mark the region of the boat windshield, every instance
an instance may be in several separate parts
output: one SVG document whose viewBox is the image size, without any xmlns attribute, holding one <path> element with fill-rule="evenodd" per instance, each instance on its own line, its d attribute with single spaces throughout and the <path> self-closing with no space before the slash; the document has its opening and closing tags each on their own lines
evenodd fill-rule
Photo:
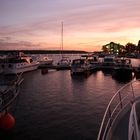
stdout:
<svg viewBox="0 0 140 140">
<path fill-rule="evenodd" d="M 80 60 L 74 60 L 72 64 L 74 65 L 79 64 L 84 64 L 84 60 L 78 59 Z"/>
</svg>

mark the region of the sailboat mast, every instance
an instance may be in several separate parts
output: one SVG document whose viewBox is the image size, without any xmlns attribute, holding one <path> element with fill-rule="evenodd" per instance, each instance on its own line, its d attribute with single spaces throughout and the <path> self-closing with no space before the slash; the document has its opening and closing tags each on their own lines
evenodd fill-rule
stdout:
<svg viewBox="0 0 140 140">
<path fill-rule="evenodd" d="M 62 28 L 61 26 L 61 44 L 62 54 L 63 52 L 63 21 L 61 24 Z M 62 56 L 63 58 L 63 55 Z"/>
</svg>

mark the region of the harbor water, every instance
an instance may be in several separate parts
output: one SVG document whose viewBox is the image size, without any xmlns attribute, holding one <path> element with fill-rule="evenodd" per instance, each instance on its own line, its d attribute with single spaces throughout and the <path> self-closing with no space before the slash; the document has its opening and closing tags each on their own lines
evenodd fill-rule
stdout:
<svg viewBox="0 0 140 140">
<path fill-rule="evenodd" d="M 87 76 L 78 76 L 72 77 L 69 70 L 58 71 L 54 70 L 49 70 L 47 74 L 42 74 L 41 69 L 39 69 L 34 71 L 25 73 L 23 75 L 24 80 L 20 90 L 20 94 L 14 106 L 13 114 L 16 120 L 16 124 L 13 130 L 9 132 L 4 132 L 0 130 L 0 135 L 3 139 L 16 140 L 96 140 L 103 115 L 109 101 L 116 91 L 126 83 L 130 81 L 119 81 L 112 78 L 110 71 L 106 72 L 100 70 L 93 73 Z M 135 60 L 132 60 L 134 66 L 139 65 L 139 59 Z M 53 58 L 55 56 L 49 56 Z"/>
</svg>

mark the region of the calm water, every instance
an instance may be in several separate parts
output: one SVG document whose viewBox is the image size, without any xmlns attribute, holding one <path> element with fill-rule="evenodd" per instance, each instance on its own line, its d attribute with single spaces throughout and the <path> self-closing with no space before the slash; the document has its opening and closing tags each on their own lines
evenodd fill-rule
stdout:
<svg viewBox="0 0 140 140">
<path fill-rule="evenodd" d="M 12 132 L 6 133 L 0 131 L 1 135 L 5 137 L 4 139 L 23 140 L 96 140 L 102 118 L 107 105 L 109 101 L 113 95 L 124 83 L 116 80 L 112 78 L 111 74 L 100 71 L 95 72 L 87 77 L 71 77 L 69 70 L 61 71 L 50 70 L 47 74 L 43 75 L 41 74 L 41 70 L 37 70 L 35 71 L 26 73 L 23 75 L 24 81 L 21 88 L 20 95 L 18 99 L 14 108 L 14 115 L 16 119 L 16 125 Z M 135 66 L 138 60 L 133 60 Z"/>
</svg>

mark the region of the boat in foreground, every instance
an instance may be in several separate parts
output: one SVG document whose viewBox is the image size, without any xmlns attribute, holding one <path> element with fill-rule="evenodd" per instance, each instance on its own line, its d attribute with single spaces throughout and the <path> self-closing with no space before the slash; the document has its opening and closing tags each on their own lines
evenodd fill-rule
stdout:
<svg viewBox="0 0 140 140">
<path fill-rule="evenodd" d="M 110 101 L 105 112 L 99 131 L 97 140 L 140 140 L 140 80 L 133 80 L 125 85 L 115 93 L 115 94 Z"/>
</svg>

